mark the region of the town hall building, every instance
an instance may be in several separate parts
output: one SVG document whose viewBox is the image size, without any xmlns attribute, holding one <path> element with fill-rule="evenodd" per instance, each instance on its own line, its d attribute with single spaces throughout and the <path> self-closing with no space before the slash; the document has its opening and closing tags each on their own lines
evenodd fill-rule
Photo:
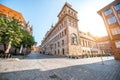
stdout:
<svg viewBox="0 0 120 80">
<path fill-rule="evenodd" d="M 79 22 L 77 15 L 78 12 L 72 8 L 72 6 L 68 3 L 66 2 L 62 9 L 58 15 L 58 22 L 53 26 L 51 28 L 46 34 L 41 43 L 41 52 L 47 54 L 58 55 L 62 56 L 77 55 L 81 55 L 87 53 L 91 54 L 96 53 L 100 52 L 99 51 L 99 49 L 96 42 L 92 36 L 86 33 L 79 31 L 78 26 L 78 20 Z"/>
</svg>

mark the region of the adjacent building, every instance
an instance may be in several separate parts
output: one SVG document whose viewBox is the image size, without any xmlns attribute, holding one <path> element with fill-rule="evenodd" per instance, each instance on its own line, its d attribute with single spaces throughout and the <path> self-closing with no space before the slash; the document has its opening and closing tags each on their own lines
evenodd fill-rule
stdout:
<svg viewBox="0 0 120 80">
<path fill-rule="evenodd" d="M 110 43 L 111 49 L 112 47 L 112 51 L 114 54 L 114 58 L 116 59 L 120 59 L 120 0 L 116 0 L 106 6 L 100 10 L 99 9 L 98 13 L 103 19 L 106 29 L 108 33 Z"/>
<path fill-rule="evenodd" d="M 99 44 L 99 49 L 105 54 L 112 55 L 112 51 L 110 45 L 109 37 L 107 36 L 103 36 L 101 37 L 95 37 L 95 39 L 97 43 L 98 46 Z"/>
<path fill-rule="evenodd" d="M 32 46 L 33 51 L 37 53 L 41 53 L 41 49 L 39 44 L 39 46 L 33 45 L 35 46 Z"/>
<path fill-rule="evenodd" d="M 95 54 L 99 53 L 100 50 L 98 45 L 96 41 L 93 36 L 89 33 L 85 33 L 80 31 L 79 34 L 79 38 L 82 52 L 80 53 L 85 54 Z"/>
<path fill-rule="evenodd" d="M 0 16 L 4 16 L 9 18 L 13 18 L 13 17 L 21 22 L 21 23 L 23 27 L 23 29 L 27 30 L 31 35 L 32 33 L 32 29 L 28 23 L 27 24 L 24 18 L 21 13 L 10 8 L 8 8 L 8 7 L 1 4 L 0 5 Z"/>
<path fill-rule="evenodd" d="M 0 16 L 11 18 L 15 18 L 15 19 L 20 21 L 22 25 L 22 27 L 25 31 L 26 29 L 32 36 L 32 29 L 28 23 L 27 24 L 24 18 L 20 12 L 16 11 L 1 4 L 0 5 Z M 3 52 L 4 48 L 4 47 L 2 43 L 0 43 L 0 50 L 2 50 Z M 14 49 L 14 48 L 13 47 L 13 49 Z"/>
<path fill-rule="evenodd" d="M 71 5 L 67 3 L 66 2 L 62 9 L 58 15 L 58 22 L 53 26 L 51 28 L 46 34 L 41 43 L 41 51 L 46 54 L 59 55 L 63 56 L 76 55 L 81 55 L 85 53 L 98 53 L 99 48 L 98 50 L 97 44 L 93 38 L 85 33 L 84 33 L 80 31 L 79 32 L 78 25 L 78 20 L 79 22 L 77 15 L 78 12 L 77 11 L 73 9 Z"/>
</svg>

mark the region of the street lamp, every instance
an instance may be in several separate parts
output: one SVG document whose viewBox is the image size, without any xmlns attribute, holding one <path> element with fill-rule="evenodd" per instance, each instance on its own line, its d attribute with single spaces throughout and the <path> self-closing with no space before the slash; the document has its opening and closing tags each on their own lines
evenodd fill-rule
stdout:
<svg viewBox="0 0 120 80">
<path fill-rule="evenodd" d="M 101 60 L 103 66 L 104 64 L 104 62 L 102 56 L 103 54 L 102 49 L 100 47 L 100 43 L 99 45 L 99 49 L 100 51 L 98 52 L 102 52 L 99 54 L 102 54 L 101 56 Z"/>
<path fill-rule="evenodd" d="M 104 65 L 104 60 L 103 62 L 102 54 L 101 57 L 102 65 Z M 103 55 L 103 52 L 102 53 Z"/>
</svg>

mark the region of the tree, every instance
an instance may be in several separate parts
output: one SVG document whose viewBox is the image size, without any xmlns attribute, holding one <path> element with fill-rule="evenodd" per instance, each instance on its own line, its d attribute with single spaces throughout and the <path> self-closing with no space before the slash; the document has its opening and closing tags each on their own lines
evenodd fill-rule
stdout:
<svg viewBox="0 0 120 80">
<path fill-rule="evenodd" d="M 21 44 L 25 47 L 32 47 L 30 46 L 34 45 L 35 41 L 33 36 L 29 34 L 29 32 L 25 30 L 22 30 L 23 37 L 22 40 Z"/>
<path fill-rule="evenodd" d="M 7 31 L 9 20 L 5 17 L 1 16 L 0 19 L 0 43 L 1 41 L 4 45 L 4 50 L 6 50 L 6 44 L 9 42 L 6 41 L 9 35 L 6 33 Z"/>
<path fill-rule="evenodd" d="M 8 54 L 11 47 L 11 46 L 14 47 L 18 48 L 19 46 L 19 49 L 22 44 L 22 46 L 28 48 L 26 47 L 32 48 L 30 47 L 36 43 L 33 36 L 29 34 L 30 33 L 26 30 L 24 30 L 22 24 L 21 26 L 21 22 L 20 22 L 14 18 L 9 18 L 4 16 L 0 16 L 0 42 L 4 44 L 4 53 L 7 54 Z M 7 45 L 7 49 L 6 47 Z"/>
<path fill-rule="evenodd" d="M 15 45 L 16 47 L 19 43 L 20 45 L 21 40 L 22 42 L 23 34 L 21 32 L 22 28 L 21 30 L 22 26 L 21 23 L 17 20 L 14 18 L 9 18 L 2 16 L 0 16 L 0 43 L 1 41 L 4 45 L 4 48 L 5 54 L 8 54 L 11 47 L 11 45 Z M 6 44 L 8 46 L 6 49 Z"/>
<path fill-rule="evenodd" d="M 24 30 L 23 29 L 21 33 L 23 34 L 22 42 L 21 43 L 21 47 L 26 48 L 31 48 L 31 45 L 32 47 L 35 43 L 34 37 L 31 35 L 30 35 L 28 31 Z M 22 51 L 22 49 L 20 49 L 20 54 Z"/>
</svg>

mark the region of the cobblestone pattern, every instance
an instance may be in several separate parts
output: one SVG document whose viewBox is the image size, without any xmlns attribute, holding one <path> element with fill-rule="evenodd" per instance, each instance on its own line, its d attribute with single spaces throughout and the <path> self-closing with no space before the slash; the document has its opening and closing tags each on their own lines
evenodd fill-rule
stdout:
<svg viewBox="0 0 120 80">
<path fill-rule="evenodd" d="M 117 61 L 112 58 L 114 57 L 108 57 L 110 58 L 105 57 L 103 58 L 104 62 L 104 65 L 102 65 L 101 60 L 100 58 L 95 58 L 77 59 L 72 59 L 60 57 L 52 56 L 37 54 L 31 54 L 24 59 L 0 59 L 0 80 L 120 80 L 120 61 Z"/>
</svg>

